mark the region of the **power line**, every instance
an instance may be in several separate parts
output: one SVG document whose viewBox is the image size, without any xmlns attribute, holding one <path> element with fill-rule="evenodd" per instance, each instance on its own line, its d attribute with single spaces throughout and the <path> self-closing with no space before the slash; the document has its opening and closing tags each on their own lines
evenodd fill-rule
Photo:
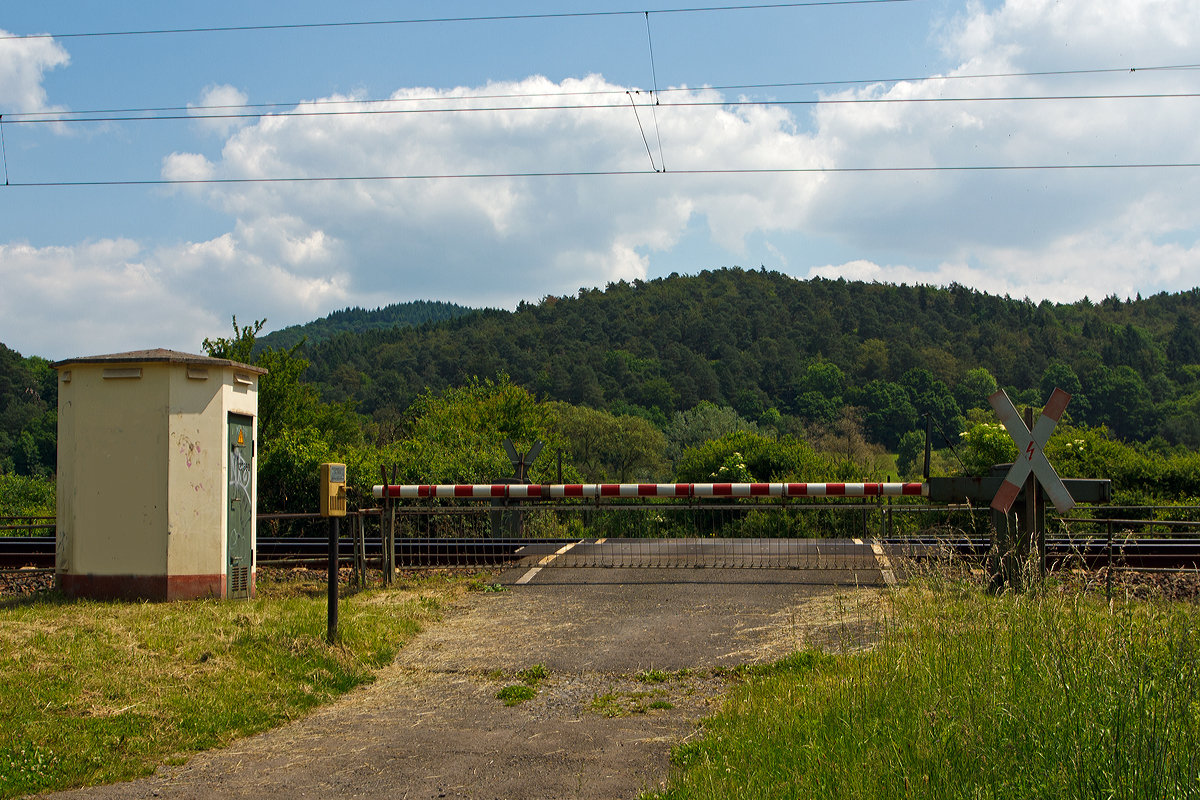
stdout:
<svg viewBox="0 0 1200 800">
<path fill-rule="evenodd" d="M 333 100 L 327 99 L 264 103 L 218 104 L 77 110 L 63 110 L 51 112 L 10 112 L 8 117 L 21 117 L 54 115 L 54 121 L 64 121 L 63 116 L 127 113 L 145 113 L 169 111 L 194 111 L 228 109 L 277 108 L 293 108 L 297 106 L 352 105 L 493 99 L 530 99 L 544 97 L 562 97 L 624 95 L 627 90 L 619 89 L 567 92 L 503 93 L 468 95 L 458 97 L 436 96 Z M 946 75 L 752 84 L 704 85 L 693 87 L 671 87 L 656 90 L 657 95 L 684 92 L 795 88 L 848 85 L 859 85 L 940 81 L 1105 74 L 1130 74 L 1141 72 L 1200 70 L 1200 64 L 1184 64 L 1143 67 Z"/>
<path fill-rule="evenodd" d="M 182 114 L 150 116 L 92 116 L 64 120 L 56 116 L 58 112 L 41 112 L 48 115 L 42 118 L 9 120 L 9 124 L 38 124 L 68 122 L 162 121 L 181 120 L 255 119 L 267 116 L 278 119 L 296 117 L 401 115 L 416 114 L 620 109 L 625 107 L 622 102 L 543 105 L 526 105 L 382 109 L 378 108 L 304 111 L 292 111 L 274 115 L 260 113 Z M 1079 95 L 1026 95 L 1004 96 L 879 98 L 830 98 L 799 100 L 734 100 L 669 102 L 661 105 L 666 108 L 862 105 L 893 105 L 941 103 L 1120 100 L 1185 99 L 1200 97 L 1200 92 L 1182 93 L 1109 94 Z"/>
<path fill-rule="evenodd" d="M 206 185 L 291 183 L 324 183 L 366 181 L 371 182 L 421 180 L 642 176 L 666 174 L 655 170 L 611 170 L 426 174 L 301 177 L 113 180 L 20 182 L 9 184 L 13 188 Z M 1066 164 L 1031 165 L 974 165 L 952 166 L 765 168 L 696 169 L 673 170 L 671 175 L 699 175 L 837 174 L 1056 171 L 1075 171 L 1188 169 L 1200 167 L 1200 162 L 1178 163 Z"/>
<path fill-rule="evenodd" d="M 630 16 L 648 14 L 677 14 L 856 5 L 875 5 L 918 2 L 923 0 L 813 0 L 806 2 L 665 8 L 647 11 L 639 10 L 598 11 L 452 17 L 309 23 L 131 30 L 116 31 L 32 34 L 25 36 L 15 35 L 0 37 L 0 40 L 53 38 L 59 39 L 154 35 L 290 30 L 408 25 L 417 24 L 504 21 Z"/>
</svg>

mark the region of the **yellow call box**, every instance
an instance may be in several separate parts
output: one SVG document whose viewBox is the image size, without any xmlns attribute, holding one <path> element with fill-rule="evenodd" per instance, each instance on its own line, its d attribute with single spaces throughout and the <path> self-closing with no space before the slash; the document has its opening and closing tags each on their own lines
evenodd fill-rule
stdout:
<svg viewBox="0 0 1200 800">
<path fill-rule="evenodd" d="M 322 517 L 344 517 L 346 513 L 346 465 L 338 463 L 322 463 L 320 467 L 320 513 Z"/>
</svg>

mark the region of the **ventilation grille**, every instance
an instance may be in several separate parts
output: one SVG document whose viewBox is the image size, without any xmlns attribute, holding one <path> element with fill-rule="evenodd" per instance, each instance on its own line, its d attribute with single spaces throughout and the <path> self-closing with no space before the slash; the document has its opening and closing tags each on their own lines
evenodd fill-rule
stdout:
<svg viewBox="0 0 1200 800">
<path fill-rule="evenodd" d="M 249 589 L 249 578 L 250 568 L 247 566 L 239 566 L 235 567 L 231 567 L 230 584 L 230 596 L 239 596 L 248 595 Z"/>
</svg>

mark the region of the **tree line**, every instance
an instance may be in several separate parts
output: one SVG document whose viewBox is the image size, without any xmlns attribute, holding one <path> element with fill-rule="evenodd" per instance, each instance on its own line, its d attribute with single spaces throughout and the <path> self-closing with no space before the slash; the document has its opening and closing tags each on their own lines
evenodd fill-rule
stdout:
<svg viewBox="0 0 1200 800">
<path fill-rule="evenodd" d="M 1106 427 L 1121 440 L 1200 448 L 1200 289 L 1126 301 L 1116 297 L 1059 304 L 995 296 L 955 284 L 946 288 L 793 278 L 777 273 L 733 268 L 580 290 L 577 295 L 520 304 L 516 311 L 482 310 L 439 323 L 345 334 L 300 349 L 310 364 L 305 377 L 327 401 L 351 403 L 374 423 L 377 439 L 386 443 L 412 401 L 423 392 L 464 385 L 469 378 L 505 376 L 538 397 L 645 419 L 663 429 L 674 415 L 705 402 L 734 409 L 744 419 L 798 432 L 804 425 L 835 423 L 843 406 L 860 407 L 867 438 L 894 452 L 905 434 L 923 428 L 926 413 L 949 440 L 963 433 L 973 409 L 987 410 L 986 396 L 1000 386 L 1019 404 L 1041 405 L 1056 385 L 1074 394 L 1069 411 L 1073 422 Z"/>
</svg>

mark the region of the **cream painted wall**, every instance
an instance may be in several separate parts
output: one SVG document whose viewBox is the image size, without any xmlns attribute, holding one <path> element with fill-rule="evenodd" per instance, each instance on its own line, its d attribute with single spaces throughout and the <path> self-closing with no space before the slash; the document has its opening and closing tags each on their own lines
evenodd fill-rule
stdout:
<svg viewBox="0 0 1200 800">
<path fill-rule="evenodd" d="M 59 532 L 65 532 L 67 559 L 71 573 L 166 575 L 166 557 L 168 449 L 167 405 L 171 364 L 120 365 L 72 364 L 70 383 L 60 383 L 60 406 L 71 403 L 70 426 L 59 425 L 59 464 L 72 463 L 72 467 L 59 473 L 59 488 L 67 502 L 59 505 Z M 142 366 L 142 378 L 102 378 L 105 369 Z"/>
<path fill-rule="evenodd" d="M 224 488 L 226 431 L 222 407 L 223 395 L 223 369 L 206 368 L 207 379 L 189 378 L 187 365 L 172 365 L 170 384 L 169 437 L 170 442 L 168 556 L 167 570 L 171 575 L 216 575 L 225 573 L 224 543 L 225 539 Z"/>
</svg>

